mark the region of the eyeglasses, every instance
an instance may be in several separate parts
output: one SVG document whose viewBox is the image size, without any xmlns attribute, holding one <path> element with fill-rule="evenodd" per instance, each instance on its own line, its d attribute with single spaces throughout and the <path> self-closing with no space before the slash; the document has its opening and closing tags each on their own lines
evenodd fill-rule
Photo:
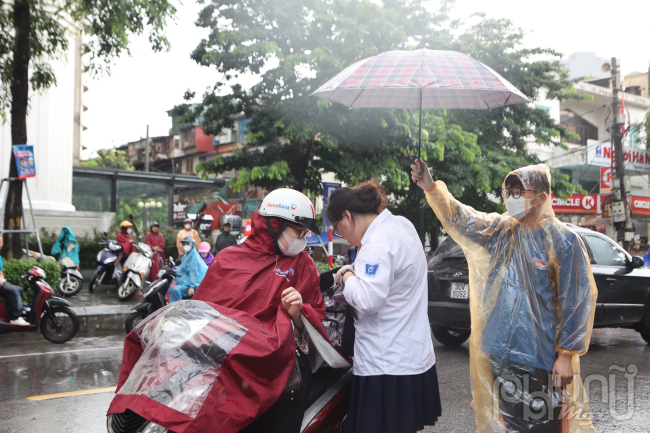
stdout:
<svg viewBox="0 0 650 433">
<path fill-rule="evenodd" d="M 525 191 L 535 192 L 535 190 L 529 189 L 523 189 L 515 188 L 513 189 L 503 189 L 501 190 L 501 194 L 504 200 L 509 198 L 511 196 L 515 199 L 517 199 L 521 197 L 522 193 L 527 192 Z"/>
<path fill-rule="evenodd" d="M 340 222 L 339 220 L 338 222 L 334 224 L 333 229 L 333 236 L 340 238 L 343 238 L 343 236 L 339 233 L 337 228 Z"/>
<path fill-rule="evenodd" d="M 296 232 L 298 233 L 298 239 L 303 239 L 308 236 L 308 235 L 310 232 L 311 231 L 300 228 L 295 227 L 291 225 L 288 225 L 288 227 L 292 229 Z"/>
</svg>

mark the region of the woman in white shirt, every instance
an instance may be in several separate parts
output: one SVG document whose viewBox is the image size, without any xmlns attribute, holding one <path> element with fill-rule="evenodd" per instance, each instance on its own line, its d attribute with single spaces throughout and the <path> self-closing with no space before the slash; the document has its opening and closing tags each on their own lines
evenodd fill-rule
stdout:
<svg viewBox="0 0 650 433">
<path fill-rule="evenodd" d="M 327 211 L 327 216 L 341 236 L 353 245 L 360 247 L 354 265 L 341 268 L 337 274 L 337 280 L 345 283 L 344 298 L 356 311 L 353 381 L 348 414 L 348 433 L 412 433 L 424 429 L 424 425 L 434 425 L 441 413 L 441 407 L 434 353 L 427 313 L 427 262 L 418 236 L 413 224 L 404 217 L 392 215 L 386 208 L 387 202 L 382 187 L 374 180 L 351 188 L 339 188 L 331 194 Z"/>
</svg>

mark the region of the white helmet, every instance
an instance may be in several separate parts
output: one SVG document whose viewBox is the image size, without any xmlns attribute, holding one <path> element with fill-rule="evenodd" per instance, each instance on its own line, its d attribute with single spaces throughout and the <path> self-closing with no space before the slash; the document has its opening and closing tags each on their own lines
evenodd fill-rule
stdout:
<svg viewBox="0 0 650 433">
<path fill-rule="evenodd" d="M 317 234 L 321 231 L 317 224 L 314 207 L 308 197 L 298 191 L 287 188 L 281 188 L 271 192 L 264 198 L 259 209 L 259 214 L 264 217 L 275 217 L 284 219 L 288 221 L 297 223 Z"/>
</svg>

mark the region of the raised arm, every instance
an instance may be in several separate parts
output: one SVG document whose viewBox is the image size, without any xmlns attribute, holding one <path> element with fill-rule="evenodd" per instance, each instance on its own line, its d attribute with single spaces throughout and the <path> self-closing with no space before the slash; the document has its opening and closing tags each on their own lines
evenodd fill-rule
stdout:
<svg viewBox="0 0 650 433">
<path fill-rule="evenodd" d="M 468 240 L 485 246 L 488 239 L 501 230 L 505 217 L 496 213 L 490 213 L 480 212 L 459 202 L 449 192 L 443 181 L 434 182 L 425 162 L 419 159 L 415 162 L 422 167 L 420 171 L 416 165 L 411 165 L 412 173 L 412 178 L 424 191 L 429 204 L 438 218 L 442 223 L 445 230 L 456 242 L 463 246 L 467 246 Z"/>
</svg>

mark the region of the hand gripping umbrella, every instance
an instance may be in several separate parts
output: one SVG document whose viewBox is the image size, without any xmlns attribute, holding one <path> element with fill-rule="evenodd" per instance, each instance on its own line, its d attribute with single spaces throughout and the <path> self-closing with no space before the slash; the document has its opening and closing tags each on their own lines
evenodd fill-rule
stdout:
<svg viewBox="0 0 650 433">
<path fill-rule="evenodd" d="M 418 158 L 420 157 L 421 139 L 421 123 L 422 109 L 490 109 L 521 103 L 532 102 L 526 96 L 492 69 L 467 55 L 459 52 L 422 49 L 409 51 L 389 51 L 354 63 L 335 76 L 310 95 L 316 96 L 340 103 L 351 108 L 372 108 L 419 109 L 420 127 L 418 142 Z"/>
<path fill-rule="evenodd" d="M 351 108 L 372 108 L 419 109 L 418 159 L 421 151 L 421 125 L 422 109 L 489 109 L 530 102 L 528 98 L 510 83 L 489 67 L 465 54 L 452 51 L 422 49 L 407 51 L 389 51 L 354 63 L 335 76 L 310 95 L 316 96 L 340 103 Z M 420 207 L 420 237 L 424 243 L 424 207 Z"/>
</svg>

